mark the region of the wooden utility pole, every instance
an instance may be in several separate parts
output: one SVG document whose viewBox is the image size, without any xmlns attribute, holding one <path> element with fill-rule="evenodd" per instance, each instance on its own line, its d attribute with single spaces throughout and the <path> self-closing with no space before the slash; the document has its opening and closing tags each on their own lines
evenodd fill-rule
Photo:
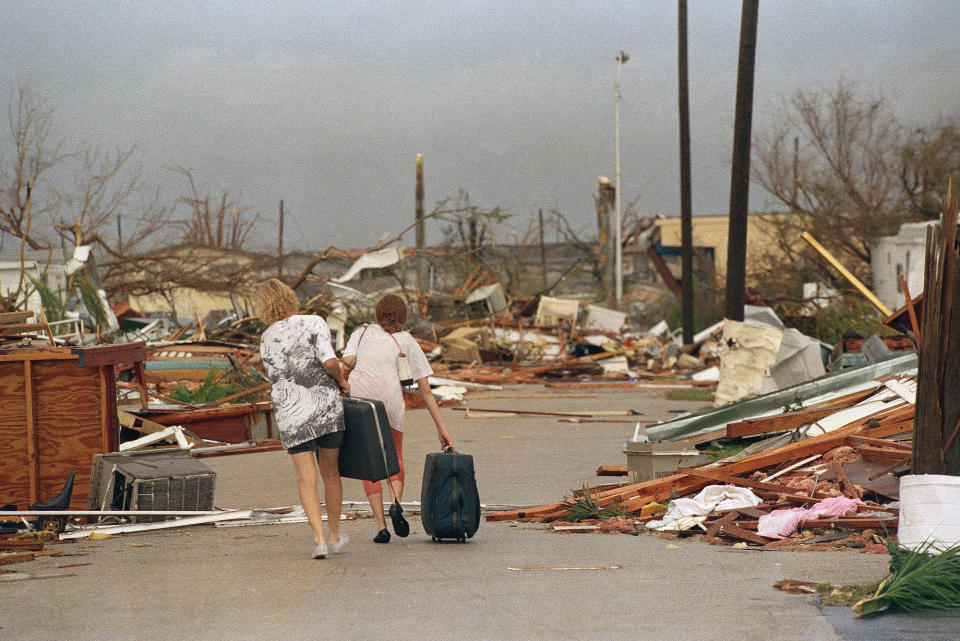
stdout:
<svg viewBox="0 0 960 641">
<path fill-rule="evenodd" d="M 599 177 L 598 182 L 598 195 L 596 199 L 596 204 L 598 223 L 598 240 L 600 276 L 603 293 L 603 298 L 606 304 L 612 304 L 615 296 L 615 262 L 614 239 L 611 229 L 612 225 L 611 216 L 615 206 L 615 188 L 606 177 Z"/>
<path fill-rule="evenodd" d="M 538 209 L 539 227 L 540 257 L 542 276 L 543 288 L 547 288 L 547 265 L 545 252 L 544 229 L 543 214 L 542 209 Z"/>
<path fill-rule="evenodd" d="M 960 403 L 957 392 L 960 387 L 960 251 L 957 247 L 957 200 L 952 197 L 952 184 L 948 189 L 944 205 L 941 226 L 928 230 L 926 241 L 925 274 L 921 322 L 915 422 L 911 474 L 934 474 L 960 476 Z"/>
<path fill-rule="evenodd" d="M 743 0 L 742 9 L 732 162 L 729 223 L 725 317 L 733 320 L 742 321 L 744 317 L 746 257 L 747 249 L 747 221 L 749 193 L 752 111 L 757 24 L 759 0 Z"/>
<path fill-rule="evenodd" d="M 791 198 L 791 210 L 796 212 L 797 208 L 799 186 L 799 138 L 795 136 L 793 140 L 794 151 L 793 156 L 793 165 L 792 169 L 793 187 Z"/>
<path fill-rule="evenodd" d="M 687 0 L 678 0 L 678 61 L 680 160 L 681 224 L 682 292 L 682 322 L 683 344 L 693 344 L 694 330 L 694 289 L 692 223 L 690 144 L 689 107 L 687 15 Z"/>
<path fill-rule="evenodd" d="M 283 250 L 283 241 L 284 219 L 284 203 L 282 198 L 279 203 L 279 217 L 278 248 L 278 267 L 277 278 L 282 280 L 283 258 L 284 257 Z"/>
<path fill-rule="evenodd" d="M 415 213 L 416 228 L 417 266 L 417 278 L 418 288 L 422 294 L 429 289 L 429 267 L 425 253 L 426 247 L 424 212 L 424 192 L 423 173 L 422 154 L 417 154 L 416 159 Z"/>
</svg>

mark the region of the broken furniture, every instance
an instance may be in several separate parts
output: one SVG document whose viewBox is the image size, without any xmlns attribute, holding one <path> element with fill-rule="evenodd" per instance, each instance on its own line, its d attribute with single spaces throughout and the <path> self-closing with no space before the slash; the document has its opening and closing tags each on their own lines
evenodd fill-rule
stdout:
<svg viewBox="0 0 960 641">
<path fill-rule="evenodd" d="M 676 473 L 680 467 L 694 467 L 706 462 L 706 456 L 701 454 L 695 447 L 683 442 L 640 442 L 631 440 L 624 444 L 623 451 L 627 457 L 627 466 L 630 482 L 635 483 L 668 476 Z"/>
<path fill-rule="evenodd" d="M 216 474 L 203 463 L 185 452 L 173 451 L 144 454 L 99 454 L 94 456 L 91 468 L 91 487 L 88 504 L 90 510 L 196 511 L 212 509 Z M 139 516 L 130 518 L 137 522 L 164 520 L 165 516 Z"/>
<path fill-rule="evenodd" d="M 59 493 L 70 472 L 76 470 L 77 475 L 70 507 L 81 508 L 86 506 L 89 494 L 89 469 L 94 454 L 115 451 L 118 446 L 118 427 L 116 401 L 115 367 L 118 363 L 141 362 L 145 359 L 144 342 L 128 344 L 81 348 L 25 348 L 0 351 L 0 493 L 0 504 L 29 505 Z"/>
<path fill-rule="evenodd" d="M 257 441 L 280 438 L 273 417 L 273 402 L 257 402 L 207 407 L 192 407 L 188 405 L 174 409 L 159 409 L 155 407 L 146 410 L 126 405 L 121 409 L 164 426 L 180 425 L 190 432 L 202 438 L 230 443 L 240 443 L 253 440 Z"/>
</svg>

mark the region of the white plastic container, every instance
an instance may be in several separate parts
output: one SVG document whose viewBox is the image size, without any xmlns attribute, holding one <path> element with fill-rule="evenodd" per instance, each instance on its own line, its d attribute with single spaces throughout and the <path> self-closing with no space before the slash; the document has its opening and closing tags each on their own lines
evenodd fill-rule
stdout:
<svg viewBox="0 0 960 641">
<path fill-rule="evenodd" d="M 929 475 L 906 475 L 900 478 L 900 509 L 898 531 L 898 545 L 902 548 L 914 550 L 929 541 L 932 545 L 931 551 L 940 550 L 960 544 L 960 476 Z"/>
</svg>

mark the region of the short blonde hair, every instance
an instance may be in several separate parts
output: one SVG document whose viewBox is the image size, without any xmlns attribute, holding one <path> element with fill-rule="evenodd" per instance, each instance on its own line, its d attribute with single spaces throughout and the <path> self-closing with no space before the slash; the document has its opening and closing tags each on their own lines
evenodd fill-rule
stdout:
<svg viewBox="0 0 960 641">
<path fill-rule="evenodd" d="M 256 295 L 256 305 L 260 319 L 268 326 L 292 315 L 300 309 L 300 302 L 295 292 L 280 280 L 273 278 L 263 283 L 258 289 Z"/>
</svg>

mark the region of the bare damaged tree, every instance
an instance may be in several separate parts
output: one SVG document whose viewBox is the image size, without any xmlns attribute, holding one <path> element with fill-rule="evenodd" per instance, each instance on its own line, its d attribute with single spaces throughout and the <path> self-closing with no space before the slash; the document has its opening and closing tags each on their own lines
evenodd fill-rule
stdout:
<svg viewBox="0 0 960 641">
<path fill-rule="evenodd" d="M 134 258 L 145 249 L 150 238 L 163 229 L 168 221 L 168 210 L 160 205 L 156 194 L 143 200 L 145 190 L 140 178 L 140 168 L 132 166 L 133 148 L 107 153 L 83 147 L 76 155 L 78 162 L 71 188 L 58 193 L 61 213 L 54 225 L 58 234 L 76 246 L 95 243 L 115 259 L 123 261 Z M 128 225 L 125 233 L 121 232 L 121 217 L 134 224 Z M 117 226 L 116 237 L 107 231 L 115 222 Z"/>
<path fill-rule="evenodd" d="M 812 231 L 835 255 L 853 263 L 847 266 L 861 277 L 869 274 L 870 248 L 877 237 L 894 233 L 910 215 L 903 207 L 901 187 L 897 172 L 903 139 L 902 128 L 892 115 L 884 97 L 861 97 L 850 83 L 838 82 L 832 89 L 817 91 L 799 91 L 774 112 L 774 126 L 758 135 L 754 145 L 753 180 L 795 213 L 782 221 L 784 235 L 793 239 L 804 231 Z M 799 148 L 794 152 L 794 137 L 799 137 Z"/>
<path fill-rule="evenodd" d="M 901 162 L 899 176 L 911 208 L 923 219 L 934 219 L 940 217 L 951 176 L 955 185 L 960 184 L 960 125 L 955 118 L 948 118 L 930 127 L 917 128 L 911 135 L 901 151 Z"/>
<path fill-rule="evenodd" d="M 157 207 L 149 220 L 154 221 L 162 220 L 161 226 L 173 225 L 181 229 L 180 237 L 147 250 L 118 255 L 104 267 L 105 278 L 115 297 L 138 296 L 158 296 L 164 299 L 171 311 L 175 313 L 176 292 L 184 291 L 249 293 L 266 269 L 276 266 L 277 257 L 246 251 L 249 236 L 259 222 L 259 215 L 251 216 L 248 208 L 237 205 L 225 188 L 217 200 L 201 192 L 190 169 L 176 169 L 188 180 L 189 194 L 178 199 L 178 203 L 188 206 L 186 218 L 175 219 L 167 210 Z"/>
<path fill-rule="evenodd" d="M 187 206 L 189 211 L 189 217 L 180 223 L 183 228 L 183 242 L 187 244 L 218 249 L 241 250 L 246 247 L 251 233 L 260 223 L 260 214 L 254 214 L 251 218 L 249 208 L 240 206 L 230 198 L 228 191 L 224 187 L 218 200 L 213 200 L 209 194 L 200 194 L 191 169 L 178 168 L 175 171 L 185 177 L 191 193 L 178 199 L 178 202 Z"/>
<path fill-rule="evenodd" d="M 51 132 L 54 114 L 54 110 L 47 100 L 36 97 L 27 84 L 21 84 L 14 92 L 8 106 L 10 149 L 3 152 L 0 159 L 0 235 L 7 234 L 19 239 L 32 249 L 37 250 L 49 246 L 49 238 L 44 235 L 41 226 L 33 224 L 35 220 L 48 216 L 56 207 L 56 198 L 49 191 L 50 197 L 38 199 L 38 184 L 42 184 L 49 171 L 64 161 L 69 156 L 63 150 L 63 143 L 53 138 Z M 33 193 L 28 199 L 28 186 Z"/>
</svg>

